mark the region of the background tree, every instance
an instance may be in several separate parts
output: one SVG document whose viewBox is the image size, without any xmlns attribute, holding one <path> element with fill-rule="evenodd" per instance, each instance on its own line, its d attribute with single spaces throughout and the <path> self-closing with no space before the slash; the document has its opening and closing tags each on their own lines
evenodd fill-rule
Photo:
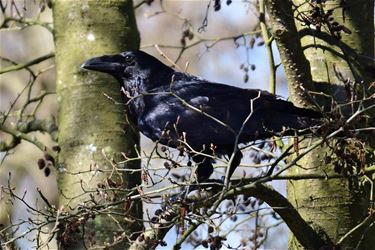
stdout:
<svg viewBox="0 0 375 250">
<path fill-rule="evenodd" d="M 59 171 L 58 180 L 60 193 L 59 204 L 69 204 L 69 208 L 60 210 L 62 214 L 70 214 L 75 213 L 75 217 L 60 225 L 63 229 L 59 232 L 58 239 L 60 244 L 69 249 L 75 248 L 80 249 L 84 246 L 108 244 L 113 244 L 113 238 L 115 234 L 117 245 L 122 239 L 125 243 L 130 239 L 135 237 L 142 228 L 142 224 L 132 223 L 133 218 L 142 218 L 142 208 L 141 203 L 134 203 L 130 211 L 125 210 L 122 203 L 113 203 L 124 198 L 127 192 L 119 193 L 108 190 L 119 188 L 127 190 L 141 184 L 140 171 L 133 173 L 121 171 L 122 168 L 133 169 L 140 169 L 139 160 L 123 164 L 121 168 L 112 168 L 113 164 L 123 159 L 120 153 L 123 152 L 128 157 L 136 156 L 135 150 L 139 140 L 137 133 L 126 121 L 123 106 L 115 104 L 121 101 L 119 87 L 112 79 L 100 75 L 83 72 L 78 66 L 88 58 L 103 54 L 113 54 L 124 50 L 139 49 L 139 36 L 132 7 L 132 2 L 127 0 L 119 1 L 75 1 L 54 1 L 52 6 L 54 21 L 54 33 L 56 54 L 55 58 L 57 78 L 56 91 L 59 107 L 59 114 L 58 118 L 59 134 L 58 142 L 60 149 L 57 166 Z M 82 209 L 82 205 L 95 207 L 78 212 L 74 210 Z M 127 214 L 127 219 L 122 215 L 117 214 Z M 107 98 L 103 93 L 112 98 Z M 84 237 L 84 243 L 80 238 Z M 125 248 L 123 243 L 121 249 Z M 90 219 L 95 216 L 94 220 Z"/>
<path fill-rule="evenodd" d="M 167 64 L 219 82 L 258 82 L 265 83 L 265 68 L 269 71 L 269 84 L 261 86 L 275 93 L 283 93 L 281 64 L 285 70 L 291 100 L 297 105 L 324 110 L 327 119 L 318 139 L 307 136 L 285 140 L 277 138 L 252 143 L 242 148 L 245 158 L 229 186 L 211 187 L 192 194 L 180 201 L 171 198 L 185 188 L 192 178 L 189 159 L 174 150 L 143 141 L 141 149 L 136 146 L 138 139 L 131 125 L 127 125 L 118 85 L 109 76 L 81 71 L 78 66 L 86 59 L 94 56 L 138 48 L 139 38 L 130 1 L 53 1 L 26 2 L 9 0 L 1 2 L 1 64 L 1 112 L 0 121 L 2 161 L 1 219 L 0 238 L 3 248 L 16 243 L 22 248 L 54 246 L 56 238 L 60 247 L 77 248 L 124 247 L 129 244 L 132 249 L 195 247 L 259 249 L 286 248 L 286 234 L 277 235 L 284 221 L 291 231 L 290 249 L 332 247 L 371 249 L 374 231 L 373 192 L 374 153 L 373 148 L 373 118 L 374 20 L 373 2 L 369 1 L 211 1 L 187 2 L 165 1 L 135 1 L 133 5 L 142 39 L 141 48 L 158 57 Z M 222 176 L 229 159 L 216 159 L 215 174 Z M 288 180 L 288 200 L 283 196 L 279 181 Z M 56 73 L 53 65 L 52 30 L 55 36 Z M 51 192 L 56 174 L 59 182 L 59 192 Z M 27 55 L 18 54 L 18 48 L 27 48 Z M 16 216 L 23 209 L 24 219 Z M 261 51 L 264 62 L 256 56 Z M 33 171 L 37 165 L 43 171 Z M 252 85 L 239 86 L 260 88 Z M 143 225 L 147 228 L 140 234 Z"/>
<path fill-rule="evenodd" d="M 309 99 L 304 93 L 302 86 L 309 90 L 329 96 L 329 100 L 320 98 L 316 101 L 322 107 L 330 106 L 333 102 L 341 104 L 340 111 L 350 118 L 339 121 L 338 126 L 344 126 L 357 119 L 356 114 L 375 108 L 365 104 L 364 100 L 374 92 L 370 88 L 370 83 L 374 80 L 367 67 L 374 63 L 374 28 L 372 24 L 374 19 L 374 1 L 318 1 L 309 4 L 304 1 L 269 1 L 268 4 L 272 28 L 280 53 L 287 75 L 291 100 L 295 103 L 305 106 Z M 351 229 L 356 227 L 368 213 L 368 208 L 372 206 L 369 202 L 362 180 L 349 179 L 346 183 L 339 179 L 333 180 L 308 180 L 290 181 L 288 185 L 288 196 L 305 220 L 311 223 L 317 231 L 324 227 L 324 232 L 334 244 L 339 242 L 342 247 L 370 249 L 374 244 L 374 228 L 368 232 L 362 231 L 365 227 L 355 233 L 347 234 Z M 333 141 L 326 146 L 313 151 L 298 162 L 303 168 L 305 174 L 313 174 L 318 172 L 349 174 L 364 171 L 361 158 L 366 156 L 366 152 L 373 144 L 368 134 L 360 139 L 349 136 L 344 140 Z M 290 247 L 294 249 L 303 248 L 292 235 Z M 298 174 L 302 170 L 298 168 L 292 168 L 288 171 L 293 174 Z M 353 102 L 357 94 L 364 98 L 357 103 Z M 304 190 L 309 190 L 308 196 Z M 293 10 L 293 6 L 299 6 Z M 294 15 L 294 19 L 288 18 Z M 365 94 L 360 93 L 363 89 Z"/>
</svg>

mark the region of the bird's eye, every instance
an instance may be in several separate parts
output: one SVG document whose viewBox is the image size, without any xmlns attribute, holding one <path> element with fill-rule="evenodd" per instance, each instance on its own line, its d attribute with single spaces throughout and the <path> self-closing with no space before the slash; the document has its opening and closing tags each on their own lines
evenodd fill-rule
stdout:
<svg viewBox="0 0 375 250">
<path fill-rule="evenodd" d="M 125 61 L 129 63 L 130 62 L 132 62 L 133 57 L 129 55 L 126 55 L 124 58 Z"/>
</svg>

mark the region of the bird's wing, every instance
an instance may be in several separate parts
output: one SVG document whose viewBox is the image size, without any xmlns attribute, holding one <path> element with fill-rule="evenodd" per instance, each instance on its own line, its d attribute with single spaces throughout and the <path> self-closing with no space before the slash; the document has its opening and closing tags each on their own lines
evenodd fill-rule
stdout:
<svg viewBox="0 0 375 250">
<path fill-rule="evenodd" d="M 267 92 L 253 89 L 243 89 L 227 85 L 209 82 L 183 73 L 181 77 L 177 77 L 169 85 L 153 90 L 152 94 L 145 96 L 145 109 L 138 123 L 141 131 L 148 137 L 154 140 L 162 139 L 162 143 L 176 147 L 176 141 L 180 139 L 184 140 L 195 149 L 204 145 L 209 146 L 211 143 L 222 148 L 232 148 L 236 137 L 240 134 L 238 143 L 269 137 L 274 132 L 279 132 L 286 128 L 294 128 L 298 129 L 308 125 L 302 123 L 300 118 L 310 113 L 304 109 L 297 108 L 292 103 L 279 99 Z"/>
<path fill-rule="evenodd" d="M 186 106 L 188 114 L 197 118 L 206 117 L 202 121 L 210 125 L 210 129 L 214 128 L 219 134 L 224 132 L 224 130 L 231 131 L 232 133 L 231 137 L 239 132 L 244 123 L 247 122 L 243 128 L 242 133 L 260 133 L 262 128 L 262 111 L 267 103 L 276 99 L 267 92 L 251 89 L 243 89 L 231 86 L 221 84 L 206 82 L 205 81 L 198 84 L 185 84 L 174 88 L 176 97 L 182 100 L 182 105 Z"/>
<path fill-rule="evenodd" d="M 187 79 L 176 78 L 170 86 L 154 90 L 153 94 L 145 97 L 145 105 L 146 109 L 143 116 L 139 120 L 139 126 L 142 132 L 148 137 L 154 140 L 161 139 L 164 129 L 164 134 L 168 132 L 172 142 L 180 138 L 185 138 L 188 144 L 195 148 L 209 144 L 232 147 L 236 136 L 244 122 L 250 116 L 252 122 L 245 126 L 242 132 L 248 136 L 251 132 L 253 139 L 258 134 L 262 133 L 262 121 L 260 115 L 261 104 L 260 100 L 267 99 L 276 99 L 265 91 L 242 89 L 226 85 L 208 82 L 198 78 L 189 76 Z M 251 107 L 251 99 L 255 105 Z M 165 140 L 163 144 L 167 144 Z"/>
</svg>

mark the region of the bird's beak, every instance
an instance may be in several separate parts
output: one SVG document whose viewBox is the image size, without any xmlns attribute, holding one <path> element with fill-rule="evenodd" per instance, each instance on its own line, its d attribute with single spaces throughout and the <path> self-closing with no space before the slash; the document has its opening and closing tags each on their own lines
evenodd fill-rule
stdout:
<svg viewBox="0 0 375 250">
<path fill-rule="evenodd" d="M 92 58 L 84 62 L 81 66 L 81 68 L 85 69 L 90 70 L 108 73 L 112 74 L 118 71 L 123 67 L 119 61 L 116 55 L 114 56 L 104 56 Z"/>
</svg>

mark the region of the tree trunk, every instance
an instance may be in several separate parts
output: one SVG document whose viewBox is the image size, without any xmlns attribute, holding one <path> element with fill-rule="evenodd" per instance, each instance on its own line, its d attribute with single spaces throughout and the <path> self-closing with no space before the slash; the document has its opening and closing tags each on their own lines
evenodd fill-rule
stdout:
<svg viewBox="0 0 375 250">
<path fill-rule="evenodd" d="M 310 70 L 314 89 L 318 92 L 322 92 L 335 98 L 340 103 L 348 102 L 343 79 L 355 82 L 364 81 L 367 85 L 371 77 L 366 68 L 374 54 L 374 31 L 373 0 L 352 1 L 325 1 L 321 4 L 299 0 L 293 0 L 294 5 L 299 7 L 293 12 L 290 4 L 290 8 L 286 7 L 285 1 L 269 1 L 270 18 L 272 27 L 277 23 L 284 24 L 282 15 L 296 17 L 299 13 L 311 15 L 313 7 L 323 8 L 325 13 L 330 9 L 334 9 L 331 24 L 335 22 L 346 27 L 334 36 L 327 27 L 322 27 L 320 32 L 310 25 L 306 25 L 306 20 L 300 18 L 304 15 L 299 15 L 300 21 L 296 20 L 297 29 L 301 39 L 301 48 L 310 65 Z M 302 180 L 288 182 L 288 198 L 306 221 L 310 223 L 322 237 L 335 244 L 348 232 L 366 217 L 369 206 L 369 195 L 360 188 L 355 188 L 359 180 L 354 179 Z M 290 174 L 310 174 L 323 171 L 328 174 L 333 171 L 335 159 L 328 164 L 326 156 L 332 156 L 332 151 L 324 146 L 313 151 L 301 159 L 296 166 L 290 169 Z M 374 230 L 365 233 L 353 234 L 340 244 L 341 249 L 352 249 L 359 246 L 359 249 L 373 249 L 375 237 L 373 237 Z M 297 104 L 301 102 L 295 92 L 299 84 L 288 77 L 291 100 Z M 279 49 L 284 66 L 287 70 L 293 61 L 287 61 L 289 50 Z M 290 234 L 289 249 L 304 249 L 294 236 Z M 326 106 L 331 103 L 319 103 Z M 288 41 L 284 37 L 281 42 Z M 351 111 L 347 109 L 343 110 L 347 113 Z M 275 40 L 279 43 L 278 35 Z M 293 55 L 299 52 L 293 51 Z M 295 25 L 288 21 L 290 25 Z"/>
<path fill-rule="evenodd" d="M 60 207 L 64 207 L 64 211 L 72 217 L 61 225 L 58 237 L 60 248 L 79 249 L 91 246 L 101 246 L 114 244 L 120 249 L 124 249 L 132 233 L 142 230 L 142 225 L 129 218 L 142 218 L 142 203 L 133 204 L 130 209 L 126 209 L 125 202 L 117 202 L 125 198 L 126 193 L 118 194 L 110 191 L 111 188 L 132 188 L 141 183 L 140 172 L 130 174 L 124 171 L 118 171 L 124 168 L 140 169 L 140 161 L 133 161 L 119 166 L 116 162 L 124 159 L 120 152 L 132 157 L 136 156 L 135 149 L 139 141 L 138 133 L 127 124 L 123 105 L 116 104 L 115 101 L 122 102 L 119 85 L 115 80 L 104 74 L 88 72 L 80 69 L 80 65 L 91 57 L 107 54 L 112 54 L 139 47 L 139 34 L 137 29 L 131 0 L 101 0 L 73 1 L 55 0 L 53 6 L 56 52 L 57 86 L 57 95 L 59 106 L 59 145 L 61 149 L 57 166 L 59 171 Z M 85 209 L 89 207 L 94 209 Z"/>
</svg>

